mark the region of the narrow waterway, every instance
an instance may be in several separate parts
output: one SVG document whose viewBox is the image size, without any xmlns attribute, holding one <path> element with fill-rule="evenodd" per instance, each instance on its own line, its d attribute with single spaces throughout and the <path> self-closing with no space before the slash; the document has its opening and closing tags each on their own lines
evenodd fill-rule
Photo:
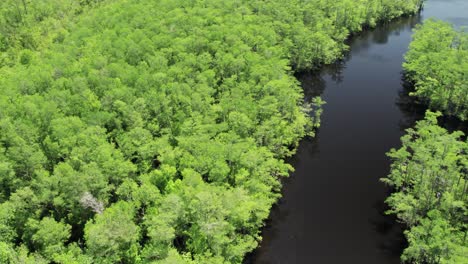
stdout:
<svg viewBox="0 0 468 264">
<path fill-rule="evenodd" d="M 403 130 L 422 117 L 420 108 L 412 106 L 403 90 L 401 75 L 403 58 L 411 40 L 412 30 L 416 24 L 432 16 L 461 26 L 468 25 L 468 0 L 429 0 L 420 15 L 401 19 L 355 36 L 350 43 L 350 51 L 344 62 L 326 67 L 319 73 L 310 73 L 299 76 L 307 98 L 319 94 L 327 102 L 322 117 L 322 126 L 313 140 L 302 140 L 297 154 L 291 161 L 296 171 L 284 182 L 283 197 L 273 209 L 263 233 L 263 243 L 246 262 L 264 264 L 317 263 L 321 264 L 336 263 L 376 264 L 397 263 L 405 242 L 401 229 L 392 217 L 384 215 L 384 201 L 389 191 L 378 179 L 387 175 L 390 162 L 385 154 L 390 148 L 399 146 Z"/>
</svg>

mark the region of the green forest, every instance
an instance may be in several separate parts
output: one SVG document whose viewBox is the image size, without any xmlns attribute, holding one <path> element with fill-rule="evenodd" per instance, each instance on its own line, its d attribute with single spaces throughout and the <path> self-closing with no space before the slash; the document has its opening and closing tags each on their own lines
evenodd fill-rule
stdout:
<svg viewBox="0 0 468 264">
<path fill-rule="evenodd" d="M 413 41 L 410 45 L 410 49 L 406 55 L 406 61 L 403 66 L 406 72 L 407 78 L 415 84 L 415 91 L 411 93 L 425 104 L 429 105 L 431 109 L 441 111 L 446 115 L 456 116 L 462 120 L 468 120 L 468 32 L 461 29 L 455 29 L 450 23 L 436 20 L 428 20 L 423 24 L 418 26 L 413 36 Z"/>
<path fill-rule="evenodd" d="M 423 0 L 235 0 L 231 1 L 215 0 L 3 0 L 0 6 L 0 263 L 201 263 L 205 264 L 242 263 L 245 255 L 258 247 L 263 227 L 272 207 L 281 195 L 281 182 L 294 168 L 284 160 L 295 153 L 300 139 L 313 136 L 320 123 L 321 97 L 306 102 L 294 73 L 314 69 L 341 59 L 348 48 L 344 42 L 353 34 L 401 16 L 416 13 L 420 8 Z M 467 145 L 460 132 L 450 133 L 437 126 L 437 114 L 428 111 L 427 117 L 402 138 L 403 147 L 390 153 L 393 162 L 391 174 L 385 181 L 397 190 L 388 200 L 391 209 L 409 228 L 406 233 L 409 244 L 402 257 L 404 261 L 419 263 L 460 263 L 466 255 Z M 467 120 L 468 36 L 444 22 L 428 22 L 417 30 L 404 66 L 408 76 L 416 85 L 414 95 L 434 109 Z"/>
<path fill-rule="evenodd" d="M 414 91 L 409 93 L 431 108 L 442 112 L 427 111 L 425 119 L 420 121 L 401 138 L 402 146 L 399 150 L 392 149 L 387 155 L 392 159 L 391 171 L 388 177 L 381 179 L 395 189 L 386 202 L 391 208 L 387 213 L 394 214 L 408 227 L 405 233 L 409 246 L 403 251 L 402 260 L 411 263 L 466 263 L 468 256 L 468 208 L 468 140 L 462 131 L 449 132 L 438 124 L 437 118 L 443 115 L 454 116 L 466 121 L 468 116 L 468 33 L 462 30 L 457 30 L 449 23 L 431 19 L 417 26 L 408 52 L 405 57 L 406 61 L 403 65 L 406 77 L 414 83 Z"/>
<path fill-rule="evenodd" d="M 451 133 L 438 125 L 437 118 L 442 114 L 428 111 L 424 120 L 418 122 L 414 129 L 408 129 L 407 134 L 402 137 L 402 147 L 397 150 L 393 149 L 388 155 L 393 160 L 390 176 L 382 180 L 394 187 L 396 191 L 386 200 L 391 208 L 389 213 L 393 213 L 409 227 L 405 233 L 409 246 L 403 251 L 402 260 L 411 263 L 464 263 L 467 257 L 468 247 L 468 225 L 466 221 L 468 197 L 467 193 L 468 169 L 468 142 L 462 139 L 463 133 L 459 131 Z"/>
</svg>

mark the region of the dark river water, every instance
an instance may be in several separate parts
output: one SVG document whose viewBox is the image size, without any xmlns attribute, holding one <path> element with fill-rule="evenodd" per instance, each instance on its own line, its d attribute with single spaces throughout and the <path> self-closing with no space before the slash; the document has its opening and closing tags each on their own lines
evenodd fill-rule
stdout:
<svg viewBox="0 0 468 264">
<path fill-rule="evenodd" d="M 315 138 L 302 140 L 296 155 L 290 160 L 296 171 L 284 181 L 283 197 L 272 210 L 270 219 L 263 231 L 263 241 L 258 249 L 248 258 L 247 263 L 264 264 L 316 263 L 320 264 L 337 263 L 376 264 L 399 263 L 399 256 L 405 244 L 402 230 L 393 217 L 384 215 L 385 208 L 384 201 L 390 191 L 378 180 L 388 174 L 390 162 L 385 153 L 393 147 L 399 147 L 403 130 L 422 118 L 423 109 L 414 105 L 405 94 L 402 83 L 402 67 L 403 57 L 411 40 L 412 30 L 416 24 L 431 16 L 451 22 L 459 26 L 468 25 L 468 0 L 428 0 L 420 15 L 394 21 L 353 37 L 350 43 L 350 52 L 342 63 L 325 67 L 321 72 L 298 75 L 307 98 L 320 94 L 326 103 L 322 117 L 322 124 Z"/>
</svg>

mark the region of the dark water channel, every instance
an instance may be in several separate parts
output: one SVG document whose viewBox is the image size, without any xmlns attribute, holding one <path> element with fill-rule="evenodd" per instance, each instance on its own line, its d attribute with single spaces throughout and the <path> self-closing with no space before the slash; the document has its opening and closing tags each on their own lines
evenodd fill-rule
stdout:
<svg viewBox="0 0 468 264">
<path fill-rule="evenodd" d="M 309 73 L 299 76 L 307 98 L 320 94 L 326 103 L 322 117 L 322 125 L 315 138 L 302 141 L 297 153 L 291 162 L 296 170 L 284 183 L 283 197 L 274 208 L 263 232 L 263 242 L 246 263 L 262 264 L 317 263 L 321 264 L 336 263 L 376 264 L 397 263 L 405 242 L 401 228 L 393 218 L 382 214 L 385 210 L 384 201 L 389 192 L 378 179 L 387 175 L 390 163 L 385 154 L 391 147 L 399 147 L 403 130 L 422 118 L 423 109 L 412 104 L 404 92 L 401 76 L 403 57 L 411 40 L 412 28 L 426 18 L 435 17 L 454 23 L 458 26 L 468 25 L 468 0 L 429 0 L 420 15 L 394 21 L 354 37 L 350 43 L 350 51 L 344 62 L 326 67 L 319 73 Z"/>
</svg>

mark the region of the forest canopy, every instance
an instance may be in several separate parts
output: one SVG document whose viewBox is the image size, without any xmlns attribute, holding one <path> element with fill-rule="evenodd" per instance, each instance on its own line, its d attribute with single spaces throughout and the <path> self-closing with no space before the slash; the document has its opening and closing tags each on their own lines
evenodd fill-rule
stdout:
<svg viewBox="0 0 468 264">
<path fill-rule="evenodd" d="M 430 19 L 417 26 L 403 65 L 406 78 L 414 84 L 414 91 L 409 93 L 431 108 L 442 111 L 435 113 L 427 110 L 425 119 L 418 122 L 414 129 L 408 129 L 401 139 L 403 146 L 397 150 L 393 149 L 387 154 L 392 160 L 391 171 L 388 177 L 382 180 L 391 186 L 395 190 L 386 201 L 390 208 L 388 213 L 395 214 L 407 227 L 405 234 L 408 244 L 402 255 L 402 261 L 412 263 L 465 263 L 468 255 L 468 243 L 467 239 L 468 229 L 467 217 L 468 189 L 468 141 L 462 131 L 450 132 L 438 125 L 437 118 L 443 115 L 456 117 L 465 122 L 468 118 L 468 34 L 462 29 L 455 29 L 453 25 L 445 22 Z"/>
<path fill-rule="evenodd" d="M 406 61 L 403 66 L 406 71 L 407 78 L 415 83 L 415 90 L 412 94 L 428 105 L 433 109 L 441 111 L 445 114 L 456 116 L 462 120 L 468 120 L 468 74 L 468 32 L 462 29 L 455 29 L 454 26 L 446 22 L 434 20 L 428 20 L 423 24 L 418 26 L 413 36 L 413 40 L 405 57 Z"/>
<path fill-rule="evenodd" d="M 28 1 L 7 0 L 0 2 L 0 263 L 241 263 L 245 254 L 256 248 L 261 238 L 259 233 L 272 205 L 279 198 L 280 179 L 293 169 L 283 159 L 293 153 L 300 138 L 311 134 L 319 123 L 318 116 L 310 117 L 310 104 L 303 101 L 303 94 L 292 72 L 312 68 L 339 59 L 346 48 L 344 41 L 351 33 L 401 15 L 416 12 L 422 3 L 418 0 L 322 0 L 300 1 L 144 0 L 56 0 Z M 316 98 L 316 108 L 322 103 Z"/>
<path fill-rule="evenodd" d="M 414 129 L 408 129 L 406 134 L 401 139 L 403 146 L 397 150 L 393 149 L 387 154 L 392 160 L 391 171 L 388 177 L 382 180 L 394 188 L 395 192 L 386 200 L 391 209 L 389 212 L 397 215 L 400 220 L 407 225 L 408 229 L 405 233 L 409 246 L 403 251 L 402 260 L 411 263 L 465 263 L 468 251 L 467 240 L 468 225 L 466 221 L 468 197 L 468 177 L 468 142 L 461 131 L 451 133 L 438 125 L 437 118 L 442 114 L 428 111 L 424 120 L 418 122 Z"/>
</svg>

